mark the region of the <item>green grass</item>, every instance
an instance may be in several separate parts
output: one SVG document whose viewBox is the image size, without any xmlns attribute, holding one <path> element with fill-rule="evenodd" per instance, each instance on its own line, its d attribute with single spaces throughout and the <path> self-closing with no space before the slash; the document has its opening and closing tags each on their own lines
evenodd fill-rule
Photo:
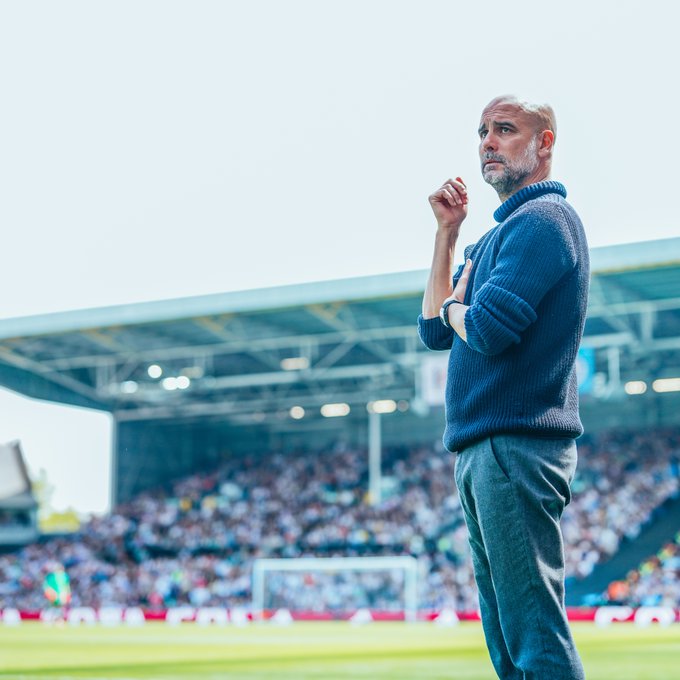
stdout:
<svg viewBox="0 0 680 680">
<path fill-rule="evenodd" d="M 466 623 L 450 629 L 428 624 L 376 623 L 358 627 L 345 623 L 298 623 L 282 629 L 267 623 L 245 627 L 201 628 L 189 623 L 173 628 L 160 624 L 148 624 L 142 628 L 68 627 L 48 627 L 38 623 L 25 623 L 16 628 L 0 627 L 0 679 L 58 678 L 175 679 L 205 678 L 218 679 L 305 680 L 309 679 L 416 680 L 487 680 L 495 677 L 486 652 L 480 624 Z M 573 627 L 589 680 L 680 680 L 680 623 L 665 629 L 654 626 L 644 630 L 625 623 L 598 630 L 593 624 L 578 624 Z"/>
</svg>

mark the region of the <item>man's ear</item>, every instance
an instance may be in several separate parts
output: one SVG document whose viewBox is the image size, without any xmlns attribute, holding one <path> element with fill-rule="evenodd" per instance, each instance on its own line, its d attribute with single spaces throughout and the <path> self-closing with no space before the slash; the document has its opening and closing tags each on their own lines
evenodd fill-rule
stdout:
<svg viewBox="0 0 680 680">
<path fill-rule="evenodd" d="M 550 130 L 545 130 L 540 133 L 540 144 L 538 152 L 540 156 L 551 156 L 553 150 L 555 137 L 553 132 Z"/>
</svg>

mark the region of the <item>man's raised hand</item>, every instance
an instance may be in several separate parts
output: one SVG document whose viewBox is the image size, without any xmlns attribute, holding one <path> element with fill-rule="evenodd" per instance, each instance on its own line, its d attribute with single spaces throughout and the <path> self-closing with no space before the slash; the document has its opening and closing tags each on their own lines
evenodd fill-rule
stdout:
<svg viewBox="0 0 680 680">
<path fill-rule="evenodd" d="M 467 189 L 462 179 L 458 176 L 455 180 L 449 179 L 437 190 L 429 196 L 429 202 L 435 215 L 436 220 L 439 228 L 448 229 L 458 229 L 467 215 L 468 203 Z"/>
</svg>

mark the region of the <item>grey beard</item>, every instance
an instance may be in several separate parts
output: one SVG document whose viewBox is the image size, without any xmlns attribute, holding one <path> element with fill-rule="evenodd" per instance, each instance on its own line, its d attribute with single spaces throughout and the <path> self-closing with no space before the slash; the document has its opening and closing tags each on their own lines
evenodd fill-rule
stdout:
<svg viewBox="0 0 680 680">
<path fill-rule="evenodd" d="M 494 174 L 484 177 L 485 181 L 494 188 L 499 195 L 504 195 L 508 196 L 515 192 L 516 188 L 522 185 L 525 179 L 530 176 L 531 171 L 524 168 L 511 168 L 504 166 L 502 175 Z"/>
<path fill-rule="evenodd" d="M 484 176 L 484 180 L 494 188 L 500 196 L 509 196 L 515 192 L 536 169 L 538 165 L 538 160 L 536 156 L 537 144 L 537 139 L 534 137 L 528 145 L 524 152 L 523 157 L 518 160 L 514 166 L 508 165 L 503 157 L 492 153 L 487 154 L 485 160 L 497 159 L 503 162 L 503 172 L 499 177 L 496 173 L 489 176 Z"/>
</svg>

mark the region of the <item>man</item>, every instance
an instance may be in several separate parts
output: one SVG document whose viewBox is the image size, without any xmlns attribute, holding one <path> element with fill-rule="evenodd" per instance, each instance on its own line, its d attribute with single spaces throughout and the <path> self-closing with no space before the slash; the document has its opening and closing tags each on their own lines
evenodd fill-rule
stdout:
<svg viewBox="0 0 680 680">
<path fill-rule="evenodd" d="M 585 675 L 568 626 L 564 604 L 564 556 L 559 520 L 570 497 L 570 486 L 576 466 L 576 439 L 583 431 L 579 416 L 575 361 L 585 320 L 589 279 L 589 256 L 583 226 L 574 209 L 565 201 L 565 186 L 549 179 L 556 129 L 552 108 L 525 103 L 510 95 L 493 99 L 481 113 L 479 152 L 483 177 L 497 192 L 502 204 L 493 215 L 498 224 L 465 251 L 466 263 L 451 277 L 455 246 L 468 209 L 468 191 L 461 177 L 446 182 L 428 198 L 437 222 L 433 262 L 418 323 L 420 338 L 429 349 L 451 350 L 447 380 L 445 446 L 457 454 L 455 477 L 467 525 L 487 646 L 498 676 L 504 680 L 581 680 Z"/>
<path fill-rule="evenodd" d="M 61 563 L 56 562 L 45 566 L 45 577 L 43 583 L 43 594 L 48 601 L 52 608 L 51 621 L 56 622 L 65 621 L 66 617 L 66 609 L 71 601 L 71 595 L 70 580 Z"/>
</svg>

